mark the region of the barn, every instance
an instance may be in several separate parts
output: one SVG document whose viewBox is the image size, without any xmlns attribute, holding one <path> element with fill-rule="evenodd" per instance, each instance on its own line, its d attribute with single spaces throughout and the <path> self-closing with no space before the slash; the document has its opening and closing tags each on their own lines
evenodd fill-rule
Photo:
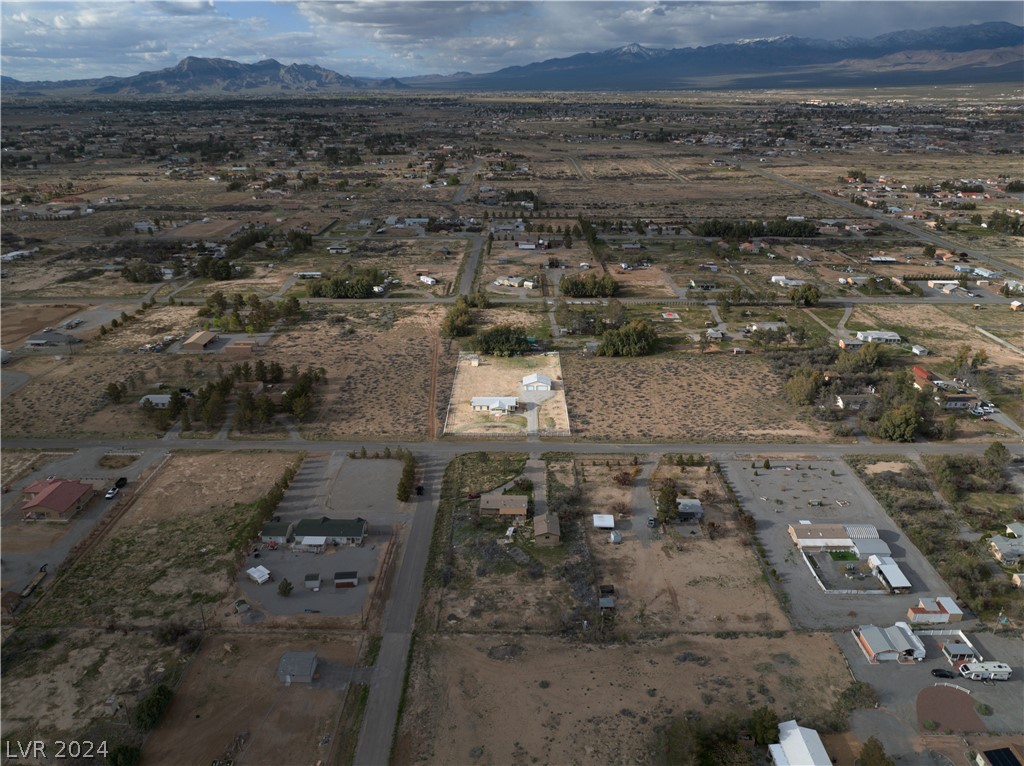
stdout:
<svg viewBox="0 0 1024 766">
<path fill-rule="evenodd" d="M 187 351 L 204 351 L 210 343 L 217 339 L 217 334 L 211 331 L 198 331 L 182 343 L 181 349 Z"/>
</svg>

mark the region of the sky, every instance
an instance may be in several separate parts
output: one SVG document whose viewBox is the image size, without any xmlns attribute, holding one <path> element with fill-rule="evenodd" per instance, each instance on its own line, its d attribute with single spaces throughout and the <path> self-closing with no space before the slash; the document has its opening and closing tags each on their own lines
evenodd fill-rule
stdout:
<svg viewBox="0 0 1024 766">
<path fill-rule="evenodd" d="M 332 1 L 270 0 L 259 2 L 208 0 L 91 0 L 87 2 L 52 2 L 48 0 L 3 0 L 0 11 L 0 73 L 22 81 L 80 79 L 110 75 L 127 76 L 172 66 L 186 56 L 227 58 L 250 64 L 271 57 L 283 63 L 317 64 L 346 75 L 375 77 L 493 71 L 505 67 L 637 43 L 650 47 L 681 48 L 784 35 L 830 39 L 874 36 L 892 31 L 999 21 L 1024 24 L 1020 0 L 962 0 L 955 2 L 880 0 L 860 3 L 846 0 L 733 2 L 726 0 L 691 2 L 558 0 L 541 2 L 372 0 Z"/>
</svg>

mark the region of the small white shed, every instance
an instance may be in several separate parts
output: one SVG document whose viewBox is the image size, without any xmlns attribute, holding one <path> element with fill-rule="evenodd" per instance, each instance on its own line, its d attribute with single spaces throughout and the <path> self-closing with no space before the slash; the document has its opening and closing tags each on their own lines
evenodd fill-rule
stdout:
<svg viewBox="0 0 1024 766">
<path fill-rule="evenodd" d="M 247 570 L 247 574 L 251 580 L 261 585 L 271 580 L 271 575 L 268 569 L 261 565 L 260 565 Z"/>
</svg>

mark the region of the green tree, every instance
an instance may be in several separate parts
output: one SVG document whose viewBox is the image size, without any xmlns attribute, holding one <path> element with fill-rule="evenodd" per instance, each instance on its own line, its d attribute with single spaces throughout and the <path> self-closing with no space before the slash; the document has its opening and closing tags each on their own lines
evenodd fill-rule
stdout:
<svg viewBox="0 0 1024 766">
<path fill-rule="evenodd" d="M 766 746 L 777 741 L 779 720 L 777 713 L 770 707 L 762 706 L 752 711 L 750 722 L 750 730 L 755 743 L 762 746 Z"/>
<path fill-rule="evenodd" d="M 166 684 L 159 684 L 151 690 L 149 694 L 139 703 L 134 712 L 134 723 L 141 731 L 150 731 L 156 727 L 164 713 L 171 703 L 172 695 L 171 689 Z"/>
<path fill-rule="evenodd" d="M 881 742 L 875 736 L 871 736 L 865 743 L 860 753 L 858 760 L 860 766 L 896 766 L 894 759 L 888 756 Z"/>
<path fill-rule="evenodd" d="M 667 523 L 673 520 L 677 513 L 677 508 L 676 503 L 678 496 L 678 489 L 674 481 L 665 481 L 659 491 L 657 501 L 657 513 L 659 520 L 663 523 Z"/>
<path fill-rule="evenodd" d="M 1012 459 L 1010 451 L 999 441 L 993 443 L 985 450 L 984 457 L 987 463 L 1000 471 L 1006 467 Z"/>
<path fill-rule="evenodd" d="M 106 390 L 106 396 L 112 403 L 117 404 L 121 403 L 126 392 L 123 387 L 123 384 L 119 384 L 115 382 L 108 383 Z"/>
<path fill-rule="evenodd" d="M 288 597 L 292 592 L 294 588 L 292 584 L 287 578 L 283 578 L 279 583 L 277 591 L 281 597 Z"/>
<path fill-rule="evenodd" d="M 790 290 L 787 295 L 788 299 L 795 305 L 801 305 L 807 307 L 816 306 L 821 297 L 819 289 L 814 285 L 810 284 L 806 284 Z"/>
<path fill-rule="evenodd" d="M 408 501 L 412 495 L 414 489 L 415 479 L 415 461 L 410 451 L 403 454 L 403 470 L 396 489 L 396 496 L 399 501 L 404 502 Z"/>
<path fill-rule="evenodd" d="M 921 419 L 916 407 L 911 404 L 905 404 L 888 411 L 883 414 L 879 422 L 878 435 L 885 440 L 900 442 L 913 442 L 920 425 Z"/>
</svg>

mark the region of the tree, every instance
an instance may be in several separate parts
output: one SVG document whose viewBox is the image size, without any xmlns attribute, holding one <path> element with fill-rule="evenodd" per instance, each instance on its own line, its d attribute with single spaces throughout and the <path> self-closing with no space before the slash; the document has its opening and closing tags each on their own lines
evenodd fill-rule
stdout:
<svg viewBox="0 0 1024 766">
<path fill-rule="evenodd" d="M 568 231 L 566 231 L 563 238 L 563 246 L 566 248 L 572 248 L 573 241 L 571 233 Z"/>
<path fill-rule="evenodd" d="M 399 501 L 404 502 L 408 501 L 412 495 L 415 481 L 415 461 L 410 451 L 403 454 L 403 468 L 401 476 L 396 489 L 396 496 Z"/>
<path fill-rule="evenodd" d="M 915 406 L 911 404 L 905 404 L 888 411 L 883 414 L 879 422 L 878 436 L 889 441 L 904 442 L 913 442 L 916 434 L 921 423 L 921 419 Z"/>
<path fill-rule="evenodd" d="M 282 597 L 287 597 L 293 592 L 294 587 L 287 578 L 281 580 L 278 586 L 278 594 Z"/>
<path fill-rule="evenodd" d="M 772 467 L 769 458 L 765 458 L 765 459 L 762 466 L 764 470 L 771 470 Z"/>
<path fill-rule="evenodd" d="M 871 736 L 865 743 L 860 753 L 858 760 L 860 766 L 895 766 L 895 762 L 892 758 L 888 756 L 881 742 L 875 736 Z"/>
<path fill-rule="evenodd" d="M 799 287 L 793 288 L 788 292 L 787 296 L 794 305 L 801 305 L 807 307 L 816 306 L 820 299 L 820 290 L 814 285 L 810 284 L 806 284 Z"/>
<path fill-rule="evenodd" d="M 126 391 L 124 385 L 112 382 L 107 385 L 106 394 L 108 398 L 113 404 L 120 404 Z"/>
<path fill-rule="evenodd" d="M 170 688 L 164 684 L 159 684 L 139 703 L 134 712 L 134 723 L 141 731 L 148 731 L 155 728 L 171 702 L 172 692 Z"/>
<path fill-rule="evenodd" d="M 756 744 L 765 746 L 778 740 L 778 731 L 779 719 L 777 714 L 771 707 L 763 706 L 752 711 L 750 723 L 751 734 Z"/>
<path fill-rule="evenodd" d="M 1000 471 L 1006 467 L 1012 458 L 1012 456 L 1008 450 L 1002 443 L 997 441 L 992 443 L 986 450 L 984 454 L 985 460 L 992 466 Z"/>
<path fill-rule="evenodd" d="M 658 493 L 657 506 L 657 512 L 659 520 L 664 523 L 670 522 L 677 512 L 677 507 L 678 490 L 676 484 L 672 481 L 667 481 L 662 486 Z"/>
</svg>

